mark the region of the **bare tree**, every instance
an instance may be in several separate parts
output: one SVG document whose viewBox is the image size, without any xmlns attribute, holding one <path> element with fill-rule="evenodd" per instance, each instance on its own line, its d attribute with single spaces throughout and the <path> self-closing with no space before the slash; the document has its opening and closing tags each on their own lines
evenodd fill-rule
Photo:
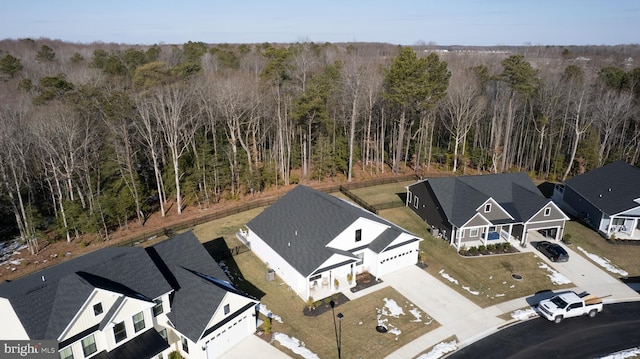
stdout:
<svg viewBox="0 0 640 359">
<path fill-rule="evenodd" d="M 603 166 L 611 150 L 614 146 L 614 141 L 623 142 L 616 145 L 623 146 L 624 140 L 622 125 L 630 116 L 632 108 L 633 95 L 627 91 L 619 91 L 610 89 L 601 91 L 602 93 L 595 98 L 592 104 L 593 110 L 594 123 L 598 128 L 600 132 L 601 140 L 598 153 L 598 166 Z"/>
</svg>

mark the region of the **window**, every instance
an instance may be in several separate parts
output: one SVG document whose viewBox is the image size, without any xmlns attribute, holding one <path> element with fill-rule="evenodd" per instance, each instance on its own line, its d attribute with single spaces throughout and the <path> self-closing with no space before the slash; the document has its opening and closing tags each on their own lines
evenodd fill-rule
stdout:
<svg viewBox="0 0 640 359">
<path fill-rule="evenodd" d="M 153 306 L 153 311 L 154 317 L 156 317 L 161 314 L 163 313 L 163 303 L 161 298 L 159 298 L 154 300 L 155 304 L 154 308 Z"/>
<path fill-rule="evenodd" d="M 355 255 L 359 258 L 359 259 L 356 264 L 358 266 L 363 264 L 364 253 L 359 253 Z"/>
<path fill-rule="evenodd" d="M 355 233 L 355 242 L 357 242 L 361 241 L 362 237 L 362 231 L 361 229 L 357 229 Z"/>
<path fill-rule="evenodd" d="M 486 212 L 490 212 L 491 210 L 491 204 L 489 203 L 490 204 L 485 204 L 484 210 L 485 214 Z"/>
<path fill-rule="evenodd" d="M 229 304 L 225 304 L 224 309 L 224 313 L 225 315 L 229 314 L 230 310 L 230 306 Z"/>
<path fill-rule="evenodd" d="M 625 219 L 623 218 L 614 218 L 613 221 L 613 225 L 617 226 L 624 225 L 625 221 Z"/>
<path fill-rule="evenodd" d="M 71 346 L 59 351 L 60 358 L 63 359 L 74 359 L 73 354 Z"/>
<path fill-rule="evenodd" d="M 470 236 L 473 237 L 477 237 L 478 235 L 478 228 L 473 228 L 471 229 L 470 230 Z"/>
<path fill-rule="evenodd" d="M 418 208 L 419 198 L 416 196 L 414 196 L 414 208 L 418 209 L 416 208 Z"/>
<path fill-rule="evenodd" d="M 91 335 L 86 337 L 81 341 L 83 349 L 84 356 L 86 357 L 96 352 L 97 348 L 94 335 L 92 333 Z"/>
<path fill-rule="evenodd" d="M 145 325 L 143 312 L 139 312 L 133 316 L 134 328 L 135 332 L 139 332 L 141 330 L 145 328 Z"/>
<path fill-rule="evenodd" d="M 124 322 L 124 321 L 115 325 L 113 329 L 114 334 L 115 342 L 118 343 L 127 338 L 125 323 Z"/>
<path fill-rule="evenodd" d="M 412 203 L 412 192 L 408 191 L 407 198 L 407 203 Z"/>
<path fill-rule="evenodd" d="M 162 338 L 168 343 L 167 329 L 166 331 L 166 329 L 162 329 L 159 333 Z"/>
<path fill-rule="evenodd" d="M 93 306 L 94 315 L 96 315 L 96 316 L 102 313 L 103 313 L 102 303 L 98 303 Z"/>
<path fill-rule="evenodd" d="M 545 208 L 544 211 L 544 216 L 549 216 L 551 212 L 551 208 Z"/>
<path fill-rule="evenodd" d="M 181 340 L 182 348 L 185 353 L 189 353 L 188 342 L 186 337 L 181 337 Z"/>
</svg>

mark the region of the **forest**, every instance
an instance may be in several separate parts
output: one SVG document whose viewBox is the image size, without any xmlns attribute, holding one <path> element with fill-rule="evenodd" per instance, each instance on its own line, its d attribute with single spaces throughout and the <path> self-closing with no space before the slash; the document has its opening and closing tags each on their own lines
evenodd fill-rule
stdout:
<svg viewBox="0 0 640 359">
<path fill-rule="evenodd" d="M 70 241 L 87 234 L 106 241 L 117 229 L 143 225 L 152 212 L 164 216 L 170 207 L 179 213 L 187 206 L 206 208 L 284 185 L 325 181 L 354 181 L 388 174 L 414 172 L 423 177 L 435 171 L 465 174 L 523 171 L 536 178 L 557 182 L 619 159 L 637 166 L 640 154 L 640 68 L 633 63 L 640 58 L 639 45 L 605 46 L 440 47 L 433 45 L 400 46 L 376 43 L 209 44 L 195 41 L 177 45 L 76 44 L 47 39 L 0 40 L 0 236 L 5 239 L 19 235 L 34 253 L 41 238 Z"/>
</svg>

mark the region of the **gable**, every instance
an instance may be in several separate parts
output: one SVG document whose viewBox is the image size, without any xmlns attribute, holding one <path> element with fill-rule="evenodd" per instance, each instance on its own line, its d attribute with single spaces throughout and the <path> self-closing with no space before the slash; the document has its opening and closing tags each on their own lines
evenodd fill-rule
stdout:
<svg viewBox="0 0 640 359">
<path fill-rule="evenodd" d="M 58 339 L 59 341 L 63 341 L 83 331 L 88 328 L 98 325 L 103 321 L 113 306 L 117 304 L 117 299 L 122 296 L 120 294 L 95 288 L 82 307 Z M 94 313 L 94 306 L 99 304 L 100 305 L 102 312 L 97 314 Z"/>
<path fill-rule="evenodd" d="M 487 220 L 482 214 L 478 213 L 476 215 L 472 217 L 469 221 L 463 224 L 464 225 L 459 228 L 476 227 L 480 227 L 490 225 L 492 224 L 491 221 Z"/>
<path fill-rule="evenodd" d="M 232 318 L 240 312 L 244 312 L 248 306 L 254 306 L 259 302 L 234 293 L 227 293 L 224 298 L 216 309 L 208 323 L 205 330 L 200 337 L 207 335 L 209 331 Z M 225 314 L 225 307 L 228 306 L 229 311 Z"/>
<path fill-rule="evenodd" d="M 388 225 L 365 218 L 360 217 L 326 245 L 329 247 L 344 250 L 351 250 L 351 249 L 363 246 L 367 246 L 372 242 L 383 232 L 389 227 Z M 359 235 L 356 234 L 359 230 Z"/>
<path fill-rule="evenodd" d="M 503 209 L 501 205 L 491 198 L 488 199 L 475 210 L 481 215 L 488 220 L 494 222 L 492 221 L 498 220 L 509 219 L 513 220 L 513 217 L 504 209 Z"/>
<path fill-rule="evenodd" d="M 539 222 L 550 221 L 565 220 L 569 220 L 569 217 L 566 216 L 563 211 L 558 208 L 552 201 L 550 201 L 526 222 Z"/>
</svg>

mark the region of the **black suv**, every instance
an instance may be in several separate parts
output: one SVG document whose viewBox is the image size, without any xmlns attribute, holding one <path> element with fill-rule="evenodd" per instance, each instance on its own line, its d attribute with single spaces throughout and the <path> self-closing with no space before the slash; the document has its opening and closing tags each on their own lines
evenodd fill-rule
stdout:
<svg viewBox="0 0 640 359">
<path fill-rule="evenodd" d="M 566 262 L 569 260 L 569 256 L 565 249 L 558 244 L 547 241 L 542 241 L 533 243 L 534 247 L 552 261 L 555 262 Z"/>
</svg>

